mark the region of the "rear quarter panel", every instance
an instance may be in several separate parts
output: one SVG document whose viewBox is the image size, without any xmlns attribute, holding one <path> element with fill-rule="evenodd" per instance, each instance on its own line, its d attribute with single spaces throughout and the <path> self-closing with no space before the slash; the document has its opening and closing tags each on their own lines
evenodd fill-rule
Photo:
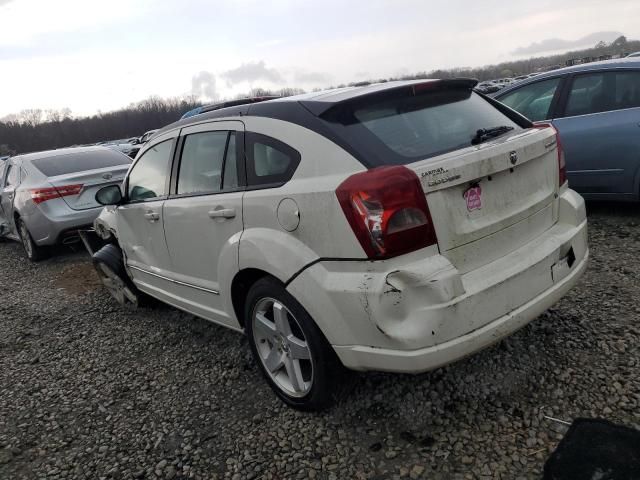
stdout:
<svg viewBox="0 0 640 480">
<path fill-rule="evenodd" d="M 258 268 L 272 274 L 284 282 L 309 263 L 319 258 L 364 258 L 365 255 L 343 213 L 335 194 L 335 188 L 346 178 L 355 172 L 364 170 L 363 166 L 346 152 L 329 140 L 305 128 L 283 121 L 264 118 L 247 117 L 245 121 L 247 131 L 255 132 L 275 138 L 297 150 L 301 155 L 301 161 L 291 180 L 281 187 L 251 190 L 245 193 L 243 204 L 244 231 L 240 244 L 240 269 Z M 299 226 L 292 231 L 285 229 L 278 218 L 278 213 L 291 214 L 293 209 L 280 206 L 284 199 L 293 199 L 299 213 Z"/>
</svg>

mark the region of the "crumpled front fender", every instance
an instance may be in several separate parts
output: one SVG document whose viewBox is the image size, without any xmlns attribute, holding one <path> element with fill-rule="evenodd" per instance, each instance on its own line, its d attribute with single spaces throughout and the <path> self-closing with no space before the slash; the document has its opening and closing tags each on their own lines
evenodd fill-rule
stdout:
<svg viewBox="0 0 640 480">
<path fill-rule="evenodd" d="M 116 206 L 106 206 L 94 221 L 93 225 L 97 235 L 103 240 L 108 241 L 118 237 L 117 232 L 117 225 Z"/>
</svg>

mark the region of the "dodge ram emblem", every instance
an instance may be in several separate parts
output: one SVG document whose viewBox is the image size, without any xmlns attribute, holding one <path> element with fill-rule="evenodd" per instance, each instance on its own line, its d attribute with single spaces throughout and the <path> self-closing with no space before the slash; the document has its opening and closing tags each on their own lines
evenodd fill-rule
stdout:
<svg viewBox="0 0 640 480">
<path fill-rule="evenodd" d="M 510 151 L 510 161 L 512 165 L 515 165 L 517 163 L 518 159 L 518 155 L 516 151 L 512 151 L 511 153 Z"/>
</svg>

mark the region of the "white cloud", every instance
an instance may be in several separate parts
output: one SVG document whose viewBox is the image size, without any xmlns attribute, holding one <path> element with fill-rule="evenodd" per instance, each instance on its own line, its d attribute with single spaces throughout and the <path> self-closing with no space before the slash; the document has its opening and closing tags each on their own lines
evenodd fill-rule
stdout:
<svg viewBox="0 0 640 480">
<path fill-rule="evenodd" d="M 134 17 L 145 11 L 149 4 L 149 0 L 137 0 L 133 2 L 126 0 L 99 1 L 95 0 L 16 0 L 0 5 L 0 46 L 31 45 L 35 44 L 40 36 L 51 33 L 68 32 L 91 30 L 102 25 L 114 23 L 124 19 Z"/>
<path fill-rule="evenodd" d="M 215 76 L 212 72 L 202 71 L 192 77 L 192 87 L 191 94 L 203 101 L 215 101 L 218 97 L 216 86 L 217 81 Z"/>
</svg>

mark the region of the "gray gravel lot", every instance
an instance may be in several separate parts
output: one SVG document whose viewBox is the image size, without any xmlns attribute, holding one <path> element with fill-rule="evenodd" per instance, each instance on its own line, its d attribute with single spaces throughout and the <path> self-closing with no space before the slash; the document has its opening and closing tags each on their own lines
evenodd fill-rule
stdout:
<svg viewBox="0 0 640 480">
<path fill-rule="evenodd" d="M 65 251 L 36 266 L 24 259 L 18 243 L 0 243 L 0 479 L 39 478 L 188 478 L 217 479 L 272 478 L 381 479 L 392 478 L 539 478 L 545 460 L 562 436 L 565 427 L 543 416 L 569 420 L 582 416 L 602 417 L 631 426 L 640 426 L 640 255 L 640 209 L 632 205 L 590 205 L 591 264 L 580 284 L 553 309 L 503 343 L 457 364 L 420 376 L 376 374 L 353 375 L 353 387 L 335 408 L 321 414 L 302 414 L 282 406 L 263 381 L 242 336 L 165 306 L 131 311 L 122 309 L 101 289 L 84 253 Z"/>
</svg>

